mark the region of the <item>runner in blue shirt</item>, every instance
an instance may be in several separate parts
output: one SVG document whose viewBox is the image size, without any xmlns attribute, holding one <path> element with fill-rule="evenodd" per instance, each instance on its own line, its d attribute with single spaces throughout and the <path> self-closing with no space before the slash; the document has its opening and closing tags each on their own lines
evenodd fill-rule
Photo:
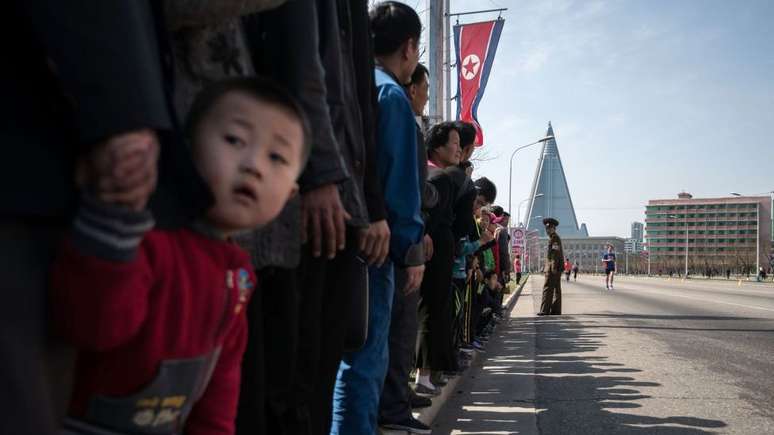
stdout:
<svg viewBox="0 0 774 435">
<path fill-rule="evenodd" d="M 616 257 L 615 253 L 613 253 L 613 247 L 610 243 L 607 246 L 607 252 L 603 254 L 602 261 L 605 266 L 606 284 L 606 289 L 611 290 L 613 289 L 613 278 L 616 271 L 616 265 L 615 261 Z"/>
</svg>

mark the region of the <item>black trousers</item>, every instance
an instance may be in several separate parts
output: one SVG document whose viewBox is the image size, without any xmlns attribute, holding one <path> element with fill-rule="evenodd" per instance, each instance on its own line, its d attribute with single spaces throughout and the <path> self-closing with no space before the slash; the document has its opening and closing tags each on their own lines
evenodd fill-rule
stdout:
<svg viewBox="0 0 774 435">
<path fill-rule="evenodd" d="M 18 435 L 46 435 L 58 433 L 59 422 L 65 413 L 71 390 L 75 351 L 57 339 L 50 337 L 49 332 L 47 299 L 49 270 L 54 257 L 63 228 L 56 224 L 40 222 L 1 220 L 0 225 L 0 263 L 2 267 L 0 277 L 4 300 L 0 305 L 0 400 L 0 419 L 3 433 Z"/>
<path fill-rule="evenodd" d="M 541 311 L 543 313 L 557 315 L 561 314 L 561 273 L 546 273 L 542 296 Z"/>
<path fill-rule="evenodd" d="M 312 258 L 310 246 L 304 246 L 301 263 L 298 271 L 300 304 L 298 323 L 299 328 L 298 359 L 294 370 L 292 396 L 284 421 L 288 435 L 329 435 L 331 422 L 333 389 L 339 365 L 343 352 L 356 300 L 355 292 L 367 292 L 363 285 L 363 279 L 367 273 L 366 265 L 358 258 L 358 228 L 347 227 L 346 249 L 337 253 L 336 259 Z"/>
<path fill-rule="evenodd" d="M 453 321 L 454 290 L 452 284 L 452 279 L 454 259 L 454 239 L 450 228 L 443 228 L 431 233 L 434 244 L 434 253 L 432 259 L 427 263 L 420 291 L 420 298 L 418 312 L 418 319 L 419 323 L 417 341 L 417 367 L 439 371 L 452 371 L 458 369 L 454 350 Z"/>
<path fill-rule="evenodd" d="M 411 416 L 409 376 L 414 364 L 414 353 L 418 327 L 417 312 L 419 301 L 419 291 L 415 291 L 408 295 L 404 294 L 402 290 L 405 286 L 407 279 L 406 270 L 395 268 L 395 291 L 392 308 L 389 341 L 389 364 L 380 400 L 379 415 L 379 423 L 381 424 L 401 422 Z"/>
<path fill-rule="evenodd" d="M 286 421 L 288 412 L 291 407 L 294 375 L 298 356 L 299 298 L 296 269 L 268 267 L 256 272 L 258 280 L 258 287 L 252 298 L 248 307 L 248 344 L 243 358 L 242 369 L 242 380 L 237 421 L 237 435 L 250 435 L 264 433 L 290 433 Z"/>
<path fill-rule="evenodd" d="M 453 346 L 456 351 L 465 341 L 465 335 L 464 330 L 467 313 L 466 300 L 466 279 L 453 278 L 452 282 L 455 299 L 453 303 L 453 314 L 454 318 L 453 325 Z M 459 307 L 457 307 L 457 303 L 459 303 Z"/>
</svg>

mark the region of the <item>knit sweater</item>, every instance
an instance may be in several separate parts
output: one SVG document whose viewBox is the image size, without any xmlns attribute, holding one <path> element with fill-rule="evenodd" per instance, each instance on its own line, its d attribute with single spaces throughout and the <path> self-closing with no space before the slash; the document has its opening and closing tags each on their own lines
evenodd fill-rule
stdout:
<svg viewBox="0 0 774 435">
<path fill-rule="evenodd" d="M 86 199 L 77 218 L 73 234 L 65 243 L 54 265 L 52 282 L 56 329 L 79 349 L 70 416 L 102 427 L 142 433 L 145 426 L 168 420 L 175 432 L 183 430 L 188 435 L 233 434 L 240 380 L 240 365 L 247 338 L 245 308 L 256 282 L 248 255 L 235 245 L 189 229 L 170 231 L 148 230 L 152 225 L 151 216 L 113 209 Z M 214 365 L 199 371 L 193 384 L 198 385 L 187 395 L 165 396 L 169 389 L 153 387 L 166 372 L 163 363 L 215 354 L 210 360 Z M 94 417 L 94 397 L 122 398 L 131 397 L 130 418 Z M 184 428 L 183 419 L 189 411 Z M 111 414 L 109 408 L 102 415 Z"/>
</svg>

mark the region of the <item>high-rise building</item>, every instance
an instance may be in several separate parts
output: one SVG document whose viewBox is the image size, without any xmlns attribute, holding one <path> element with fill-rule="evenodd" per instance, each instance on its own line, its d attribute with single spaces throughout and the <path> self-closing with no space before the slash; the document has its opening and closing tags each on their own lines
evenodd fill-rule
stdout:
<svg viewBox="0 0 774 435">
<path fill-rule="evenodd" d="M 537 230 L 540 237 L 546 237 L 545 229 L 542 223 L 543 218 L 551 217 L 560 221 L 557 230 L 562 237 L 588 237 L 588 233 L 585 228 L 585 224 L 579 227 L 559 153 L 552 126 L 550 122 L 545 136 L 554 137 L 544 142 L 538 163 L 532 187 L 525 226 L 529 230 Z"/>
<path fill-rule="evenodd" d="M 644 224 L 641 222 L 632 222 L 631 227 L 631 236 L 630 238 L 642 243 L 644 239 Z"/>
<path fill-rule="evenodd" d="M 634 238 L 629 238 L 625 240 L 624 247 L 624 251 L 628 253 L 638 253 L 643 251 L 643 242 Z"/>
<path fill-rule="evenodd" d="M 689 193 L 681 192 L 676 199 L 650 200 L 646 207 L 646 239 L 651 263 L 660 270 L 671 269 L 679 272 L 683 270 L 687 258 L 688 268 L 695 273 L 703 272 L 709 268 L 721 270 L 731 269 L 736 272 L 754 272 L 756 264 L 768 268 L 768 254 L 771 250 L 771 220 L 772 210 L 770 197 L 751 196 L 747 197 L 694 198 Z"/>
</svg>

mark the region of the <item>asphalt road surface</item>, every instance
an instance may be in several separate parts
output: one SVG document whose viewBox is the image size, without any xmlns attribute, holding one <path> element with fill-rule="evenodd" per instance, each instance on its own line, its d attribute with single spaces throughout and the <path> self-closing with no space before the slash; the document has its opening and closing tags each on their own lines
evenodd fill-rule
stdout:
<svg viewBox="0 0 774 435">
<path fill-rule="evenodd" d="M 774 285 L 732 281 L 677 280 L 616 277 L 615 290 L 606 291 L 601 276 L 580 276 L 577 282 L 563 282 L 563 316 L 536 317 L 543 280 L 539 275 L 526 284 L 508 321 L 500 324 L 485 353 L 480 355 L 432 425 L 435 434 L 700 434 L 705 433 L 774 434 Z"/>
</svg>

